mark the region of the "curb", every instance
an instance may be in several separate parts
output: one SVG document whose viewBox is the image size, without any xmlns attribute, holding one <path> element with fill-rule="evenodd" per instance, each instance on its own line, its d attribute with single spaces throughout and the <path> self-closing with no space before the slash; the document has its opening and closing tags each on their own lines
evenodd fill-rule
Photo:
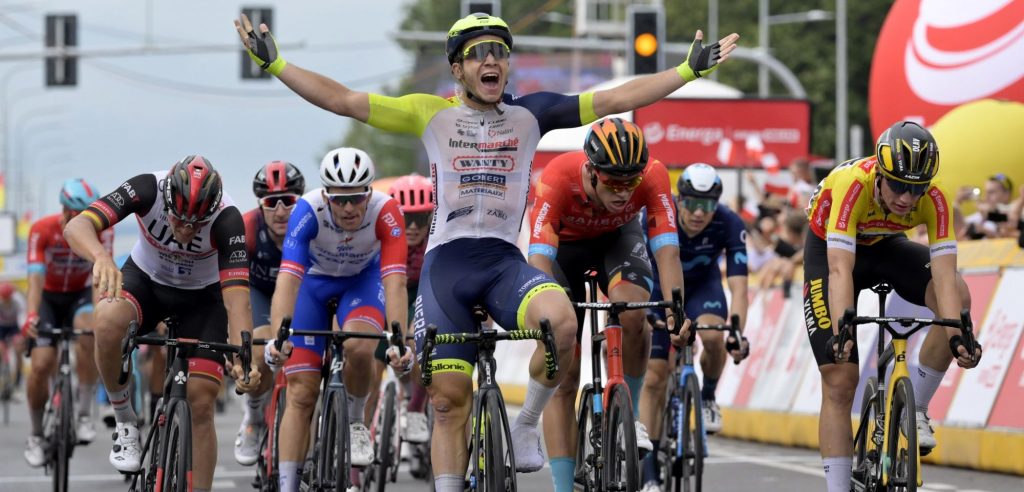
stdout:
<svg viewBox="0 0 1024 492">
<path fill-rule="evenodd" d="M 1024 433 L 984 429 L 973 429 L 945 426 L 935 426 L 935 436 L 940 445 L 921 461 L 925 463 L 1020 475 L 1024 474 Z M 720 434 L 727 437 L 786 446 L 818 449 L 818 416 L 814 415 L 722 408 L 723 421 L 728 421 Z"/>
</svg>

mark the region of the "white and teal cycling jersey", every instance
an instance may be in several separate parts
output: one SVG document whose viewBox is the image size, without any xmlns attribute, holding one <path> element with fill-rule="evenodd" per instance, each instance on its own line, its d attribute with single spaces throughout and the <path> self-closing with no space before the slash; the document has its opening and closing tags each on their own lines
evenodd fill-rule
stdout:
<svg viewBox="0 0 1024 492">
<path fill-rule="evenodd" d="M 593 93 L 571 96 L 542 92 L 520 97 L 505 94 L 496 110 L 478 111 L 463 104 L 457 97 L 445 98 L 424 94 L 414 94 L 396 98 L 370 94 L 370 113 L 367 123 L 383 130 L 415 134 L 422 139 L 429 158 L 437 200 L 427 251 L 458 238 L 497 238 L 515 244 L 518 237 L 526 206 L 532 165 L 537 144 L 542 135 L 554 129 L 576 127 L 591 123 L 597 119 L 593 106 Z"/>
</svg>

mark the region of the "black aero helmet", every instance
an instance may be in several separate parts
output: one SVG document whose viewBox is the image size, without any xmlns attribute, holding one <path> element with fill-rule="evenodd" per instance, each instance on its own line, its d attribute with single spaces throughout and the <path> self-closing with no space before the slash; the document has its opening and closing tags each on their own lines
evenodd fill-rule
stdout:
<svg viewBox="0 0 1024 492">
<path fill-rule="evenodd" d="M 460 50 L 465 43 L 471 39 L 486 35 L 494 35 L 500 37 L 511 51 L 513 44 L 512 37 L 507 24 L 501 18 L 482 13 L 473 13 L 455 22 L 447 34 L 446 53 L 449 63 L 454 63 L 460 54 Z"/>
<path fill-rule="evenodd" d="M 930 132 L 917 123 L 906 121 L 900 121 L 890 127 L 880 136 L 876 146 L 876 156 L 879 170 L 884 177 L 905 183 L 918 184 L 930 182 L 938 172 L 939 164 L 939 154 L 937 144 Z"/>
<path fill-rule="evenodd" d="M 258 199 L 268 195 L 287 193 L 302 195 L 305 190 L 305 184 L 304 177 L 299 169 L 291 163 L 283 161 L 272 161 L 264 166 L 258 171 L 253 180 L 253 192 Z"/>
<path fill-rule="evenodd" d="M 584 151 L 592 165 L 599 171 L 616 176 L 631 176 L 643 172 L 648 162 L 649 157 L 647 147 L 643 133 L 636 124 L 617 118 L 608 118 L 592 124 L 585 140 Z"/>
</svg>

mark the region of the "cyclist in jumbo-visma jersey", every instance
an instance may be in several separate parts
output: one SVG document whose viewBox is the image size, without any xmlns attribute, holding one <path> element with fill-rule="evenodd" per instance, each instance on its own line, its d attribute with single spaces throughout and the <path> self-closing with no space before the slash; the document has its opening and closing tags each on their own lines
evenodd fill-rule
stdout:
<svg viewBox="0 0 1024 492">
<path fill-rule="evenodd" d="M 451 73 L 462 88 L 456 96 L 445 98 L 422 93 L 395 98 L 354 91 L 337 82 L 285 62 L 265 23 L 257 33 L 245 15 L 235 22 L 236 29 L 254 61 L 308 101 L 331 112 L 361 121 L 383 130 L 420 135 L 426 148 L 437 189 L 437 201 L 414 314 L 418 347 L 427 324 L 437 325 L 440 333 L 464 330 L 474 325 L 471 308 L 481 303 L 501 326 L 508 328 L 537 327 L 542 317 L 551 320 L 561 367 L 568 367 L 574 351 L 576 320 L 566 294 L 551 277 L 528 265 L 515 244 L 524 214 L 534 155 L 539 138 L 550 130 L 586 125 L 605 115 L 628 111 L 655 102 L 696 78 L 709 74 L 728 58 L 739 36 L 734 33 L 709 46 L 702 46 L 703 35 L 699 30 L 686 60 L 676 68 L 637 78 L 613 89 L 570 96 L 546 92 L 514 97 L 504 92 L 509 74 L 509 60 L 513 39 L 506 23 L 499 18 L 474 13 L 454 23 L 447 36 L 446 49 Z M 430 392 L 436 415 L 431 447 L 436 489 L 442 492 L 463 490 L 467 460 L 465 426 L 470 410 L 475 349 L 469 344 L 438 347 L 434 361 L 436 369 Z M 513 427 L 515 459 L 520 471 L 537 471 L 544 463 L 537 423 L 562 374 L 550 381 L 542 376 L 545 360 L 540 343 L 529 365 L 531 377 L 522 411 Z"/>
<path fill-rule="evenodd" d="M 811 232 L 805 243 L 804 304 L 806 327 L 821 376 L 823 393 L 819 425 L 820 450 L 829 492 L 847 492 L 850 487 L 853 448 L 850 415 L 859 377 L 857 348 L 852 340 L 838 348 L 835 334 L 844 309 L 855 306 L 856 294 L 883 281 L 890 283 L 899 295 L 915 305 L 926 305 L 941 318 L 958 318 L 960 309 L 971 305 L 966 284 L 956 270 L 956 241 L 952 225 L 952 209 L 938 177 L 939 155 L 936 141 L 928 131 L 915 123 L 905 121 L 894 124 L 879 138 L 875 156 L 847 161 L 834 168 L 816 189 L 808 209 Z M 981 357 L 980 345 L 975 354 L 967 354 L 956 328 L 931 328 L 920 351 L 920 364 L 912 373 L 919 443 L 923 453 L 936 445 L 926 414 L 927 407 L 954 356 L 961 367 L 976 367 Z M 925 223 L 929 236 L 929 247 L 911 241 L 904 232 Z"/>
</svg>

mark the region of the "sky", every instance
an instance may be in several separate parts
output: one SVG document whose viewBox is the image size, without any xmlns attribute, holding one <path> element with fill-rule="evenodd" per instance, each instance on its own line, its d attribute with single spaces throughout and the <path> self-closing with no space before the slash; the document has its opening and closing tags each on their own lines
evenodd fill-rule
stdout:
<svg viewBox="0 0 1024 492">
<path fill-rule="evenodd" d="M 315 187 L 319 159 L 353 122 L 313 106 L 292 93 L 280 81 L 241 81 L 240 54 L 236 50 L 178 55 L 154 55 L 92 58 L 79 60 L 79 85 L 73 88 L 43 89 L 43 60 L 5 61 L 3 55 L 42 51 L 45 14 L 77 12 L 80 49 L 143 47 L 148 27 L 153 44 L 161 47 L 199 45 L 241 45 L 232 23 L 243 5 L 274 7 L 274 25 L 270 26 L 279 44 L 304 44 L 304 48 L 281 48 L 287 61 L 318 72 L 361 91 L 376 91 L 387 85 L 396 85 L 414 62 L 393 40 L 408 0 L 268 0 L 234 2 L 199 0 L 0 0 L 0 107 L 8 112 L 8 158 L 25 170 L 25 187 L 33 198 L 42 196 L 43 214 L 59 211 L 58 194 L 63 179 L 82 176 L 105 193 L 133 175 L 166 169 L 185 155 L 198 153 L 207 157 L 224 178 L 226 190 L 244 212 L 255 206 L 250 180 L 264 163 L 284 159 L 298 165 L 307 177 L 308 188 Z M 125 220 L 117 233 L 126 240 L 134 225 Z M 130 243 L 118 241 L 118 253 L 126 253 Z M 438 41 L 439 57 L 444 46 Z"/>
</svg>

